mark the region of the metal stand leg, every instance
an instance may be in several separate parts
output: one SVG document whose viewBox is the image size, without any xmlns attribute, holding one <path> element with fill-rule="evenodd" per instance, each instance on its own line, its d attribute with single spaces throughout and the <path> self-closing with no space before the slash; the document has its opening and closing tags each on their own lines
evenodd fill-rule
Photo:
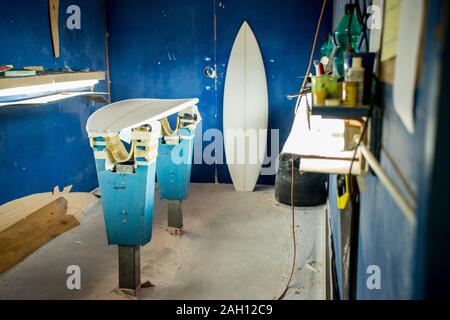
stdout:
<svg viewBox="0 0 450 320">
<path fill-rule="evenodd" d="M 140 288 L 141 282 L 140 259 L 140 246 L 119 246 L 119 289 L 130 290 L 136 292 Z"/>
<path fill-rule="evenodd" d="M 183 216 L 182 205 L 182 201 L 175 200 L 175 201 L 171 200 L 169 201 L 168 202 L 168 224 L 169 228 L 182 229 L 183 227 Z"/>
</svg>

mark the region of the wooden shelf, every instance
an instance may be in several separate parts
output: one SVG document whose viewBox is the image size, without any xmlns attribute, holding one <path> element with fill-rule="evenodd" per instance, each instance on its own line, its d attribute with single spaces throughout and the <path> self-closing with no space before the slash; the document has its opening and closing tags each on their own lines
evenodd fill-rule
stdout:
<svg viewBox="0 0 450 320">
<path fill-rule="evenodd" d="M 0 90 L 7 89 L 49 84 L 75 81 L 92 80 L 105 80 L 105 72 L 63 72 L 61 73 L 47 73 L 39 75 L 27 77 L 10 78 L 6 78 L 0 77 Z"/>
<path fill-rule="evenodd" d="M 361 119 L 369 116 L 370 106 L 349 107 L 345 106 L 313 106 L 311 114 L 314 116 L 321 116 L 324 118 L 340 119 L 357 120 L 361 120 Z"/>
</svg>

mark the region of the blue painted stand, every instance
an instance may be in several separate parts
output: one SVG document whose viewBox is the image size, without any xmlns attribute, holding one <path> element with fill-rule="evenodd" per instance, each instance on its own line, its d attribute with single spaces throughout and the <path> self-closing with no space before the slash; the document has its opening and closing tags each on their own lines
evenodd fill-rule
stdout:
<svg viewBox="0 0 450 320">
<path fill-rule="evenodd" d="M 105 160 L 96 160 L 98 176 L 102 199 L 108 241 L 109 245 L 138 246 L 143 246 L 151 241 L 154 201 L 155 179 L 156 163 L 146 166 L 138 166 L 134 174 L 122 173 L 115 173 L 105 169 Z"/>
<path fill-rule="evenodd" d="M 107 167 L 108 152 L 106 148 L 106 137 L 94 137 L 90 139 L 96 160 L 96 165 L 103 206 L 108 241 L 109 245 L 130 246 L 143 246 L 150 242 L 152 237 L 152 229 L 157 152 L 158 148 L 158 139 L 160 135 L 160 126 L 159 121 L 153 125 L 155 132 L 136 130 L 132 133 L 133 145 L 137 146 L 129 162 L 117 164 Z"/>
<path fill-rule="evenodd" d="M 179 113 L 177 130 L 173 132 L 165 119 L 160 121 L 167 125 L 164 136 L 161 140 L 161 122 L 133 129 L 131 135 L 132 144 L 129 153 L 124 147 L 117 134 L 102 133 L 92 134 L 90 142 L 93 149 L 101 194 L 108 241 L 109 245 L 119 245 L 119 285 L 121 289 L 127 289 L 137 292 L 140 286 L 140 246 L 144 246 L 152 240 L 155 183 L 157 167 L 160 181 L 161 195 L 163 199 L 178 200 L 177 204 L 169 203 L 169 226 L 182 230 L 182 209 L 181 202 L 188 197 L 193 154 L 193 141 L 196 125 L 201 119 L 196 106 Z"/>
<path fill-rule="evenodd" d="M 197 106 L 179 114 L 179 121 L 178 126 L 175 131 L 171 130 L 167 121 L 163 128 L 164 135 L 160 141 L 158 153 L 157 174 L 161 200 L 169 200 L 168 209 L 168 226 L 177 234 L 182 234 L 183 222 L 182 202 L 188 198 L 190 185 L 195 133 L 196 126 L 202 120 L 197 108 Z"/>
<path fill-rule="evenodd" d="M 181 129 L 181 134 L 182 138 L 180 144 L 174 145 L 165 144 L 164 139 L 160 140 L 158 155 L 157 170 L 157 174 L 160 192 L 160 198 L 163 200 L 167 200 L 182 201 L 187 199 L 189 195 L 189 191 L 192 165 L 194 141 L 194 132 L 192 132 L 188 129 Z"/>
</svg>

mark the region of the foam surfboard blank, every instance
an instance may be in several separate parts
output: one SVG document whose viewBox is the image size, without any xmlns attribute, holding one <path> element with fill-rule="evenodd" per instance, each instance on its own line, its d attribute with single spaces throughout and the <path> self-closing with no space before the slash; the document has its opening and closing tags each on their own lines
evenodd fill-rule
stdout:
<svg viewBox="0 0 450 320">
<path fill-rule="evenodd" d="M 227 69 L 224 93 L 224 121 L 223 121 L 226 157 L 228 166 L 236 192 L 253 192 L 260 174 L 266 152 L 267 144 L 268 110 L 268 95 L 267 82 L 263 59 L 256 37 L 247 22 L 244 22 L 235 40 L 230 57 Z"/>
</svg>

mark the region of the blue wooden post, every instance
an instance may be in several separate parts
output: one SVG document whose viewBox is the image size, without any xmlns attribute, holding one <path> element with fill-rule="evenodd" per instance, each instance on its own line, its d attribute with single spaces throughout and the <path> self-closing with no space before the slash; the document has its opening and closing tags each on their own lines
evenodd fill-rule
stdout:
<svg viewBox="0 0 450 320">
<path fill-rule="evenodd" d="M 132 134 L 133 142 L 136 146 L 133 159 L 128 162 L 120 164 L 112 164 L 108 169 L 108 150 L 106 150 L 106 137 L 91 137 L 91 143 L 95 154 L 98 177 L 101 194 L 108 241 L 109 245 L 132 246 L 143 246 L 150 242 L 152 237 L 152 230 L 157 150 L 160 133 L 160 125 L 159 121 L 151 126 L 153 131 L 144 131 L 134 130 Z"/>
<path fill-rule="evenodd" d="M 119 285 L 120 289 L 130 290 L 135 294 L 139 292 L 141 279 L 140 274 L 140 246 L 144 246 L 152 240 L 152 234 L 156 165 L 159 139 L 161 132 L 161 124 L 157 122 L 149 126 L 134 129 L 131 136 L 132 140 L 131 150 L 127 157 L 125 149 L 121 149 L 122 145 L 118 146 L 107 143 L 112 139 L 118 139 L 116 135 L 91 136 L 91 143 L 96 161 L 96 166 L 101 194 L 108 241 L 109 245 L 119 245 Z M 119 161 L 115 158 L 122 158 L 124 153 L 126 160 Z M 114 155 L 122 152 L 121 156 Z"/>
<path fill-rule="evenodd" d="M 160 141 L 158 155 L 157 172 L 160 194 L 160 198 L 164 200 L 177 200 L 181 201 L 187 199 L 189 195 L 189 190 L 192 164 L 193 154 L 193 145 L 194 133 L 187 129 L 182 129 L 181 133 L 183 137 L 178 144 L 173 145 L 165 144 L 164 137 Z"/>
<path fill-rule="evenodd" d="M 169 130 L 171 132 L 164 132 L 164 136 L 160 140 L 157 167 L 157 175 L 161 200 L 169 200 L 169 227 L 176 229 L 182 229 L 183 225 L 182 206 L 182 202 L 188 198 L 189 194 L 190 183 L 193 155 L 195 132 L 196 126 L 202 120 L 196 107 L 179 114 L 179 126 L 175 131 Z"/>
</svg>

